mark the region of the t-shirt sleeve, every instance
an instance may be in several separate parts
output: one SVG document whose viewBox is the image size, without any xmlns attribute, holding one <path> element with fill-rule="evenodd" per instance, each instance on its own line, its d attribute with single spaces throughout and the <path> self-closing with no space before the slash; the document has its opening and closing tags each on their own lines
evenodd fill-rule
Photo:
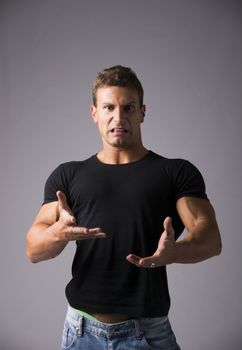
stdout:
<svg viewBox="0 0 242 350">
<path fill-rule="evenodd" d="M 51 173 L 47 180 L 45 184 L 44 191 L 44 200 L 42 204 L 46 204 L 58 200 L 56 194 L 56 192 L 60 190 L 61 191 L 65 193 L 67 200 L 67 202 L 69 202 L 69 198 L 68 181 L 67 176 L 65 172 L 64 166 L 65 165 L 61 164 Z"/>
<path fill-rule="evenodd" d="M 186 160 L 180 160 L 177 167 L 173 174 L 174 174 L 175 199 L 177 200 L 182 197 L 196 197 L 200 198 L 207 199 L 205 184 L 203 177 L 200 172 L 193 164 Z"/>
</svg>

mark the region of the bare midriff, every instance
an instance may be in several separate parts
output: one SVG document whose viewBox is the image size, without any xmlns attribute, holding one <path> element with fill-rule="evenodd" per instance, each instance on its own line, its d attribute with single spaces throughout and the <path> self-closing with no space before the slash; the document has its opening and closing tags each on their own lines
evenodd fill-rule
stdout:
<svg viewBox="0 0 242 350">
<path fill-rule="evenodd" d="M 130 319 L 130 317 L 126 315 L 118 314 L 91 314 L 94 318 L 101 322 L 106 323 L 117 323 L 125 321 L 129 319 Z"/>
</svg>

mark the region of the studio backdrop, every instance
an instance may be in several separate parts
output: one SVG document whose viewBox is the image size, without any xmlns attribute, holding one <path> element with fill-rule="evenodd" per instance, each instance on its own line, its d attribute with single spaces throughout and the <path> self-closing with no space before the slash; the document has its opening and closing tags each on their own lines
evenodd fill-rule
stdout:
<svg viewBox="0 0 242 350">
<path fill-rule="evenodd" d="M 136 72 L 144 87 L 147 110 L 142 129 L 144 146 L 166 157 L 188 159 L 199 168 L 205 179 L 208 197 L 215 209 L 223 241 L 222 255 L 198 264 L 190 265 L 173 264 L 167 268 L 172 301 L 170 319 L 179 344 L 183 350 L 238 350 L 241 346 L 241 285 L 241 212 L 241 148 L 241 2 L 232 0 L 148 0 L 87 0 L 2 0 L 0 4 L 0 100 L 1 204 L 0 212 L 1 218 L 0 270 L 1 275 L 0 300 L 0 350 L 26 350 L 59 349 L 63 324 L 67 306 L 64 289 L 71 277 L 71 265 L 75 247 L 75 243 L 70 243 L 61 255 L 53 260 L 31 265 L 25 255 L 25 236 L 43 201 L 44 184 L 51 171 L 59 164 L 67 161 L 84 159 L 99 151 L 101 146 L 98 130 L 92 121 L 89 111 L 92 83 L 97 73 L 104 68 L 118 64 L 129 66 Z"/>
</svg>

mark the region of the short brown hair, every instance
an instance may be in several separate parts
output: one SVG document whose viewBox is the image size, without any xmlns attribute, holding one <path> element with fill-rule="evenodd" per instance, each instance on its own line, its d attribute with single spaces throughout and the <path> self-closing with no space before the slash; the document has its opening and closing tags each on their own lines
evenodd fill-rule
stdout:
<svg viewBox="0 0 242 350">
<path fill-rule="evenodd" d="M 143 104 L 143 97 L 144 93 L 143 88 L 141 84 L 134 71 L 130 68 L 119 65 L 116 65 L 109 68 L 104 69 L 103 71 L 99 72 L 94 82 L 92 91 L 93 103 L 95 107 L 97 103 L 97 99 L 96 97 L 98 89 L 105 86 L 109 86 L 128 87 L 135 89 L 137 91 L 139 98 L 140 106 L 144 105 Z"/>
</svg>

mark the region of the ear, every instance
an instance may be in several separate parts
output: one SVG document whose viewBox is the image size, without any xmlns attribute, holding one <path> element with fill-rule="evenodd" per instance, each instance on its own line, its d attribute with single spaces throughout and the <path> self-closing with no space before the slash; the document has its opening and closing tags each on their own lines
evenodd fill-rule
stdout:
<svg viewBox="0 0 242 350">
<path fill-rule="evenodd" d="M 142 116 L 141 123 L 143 123 L 145 115 L 146 109 L 146 105 L 143 105 L 141 108 L 141 112 Z"/>
<path fill-rule="evenodd" d="M 90 112 L 92 116 L 94 123 L 97 124 L 98 123 L 97 114 L 97 108 L 93 105 L 91 105 L 90 110 Z"/>
</svg>

